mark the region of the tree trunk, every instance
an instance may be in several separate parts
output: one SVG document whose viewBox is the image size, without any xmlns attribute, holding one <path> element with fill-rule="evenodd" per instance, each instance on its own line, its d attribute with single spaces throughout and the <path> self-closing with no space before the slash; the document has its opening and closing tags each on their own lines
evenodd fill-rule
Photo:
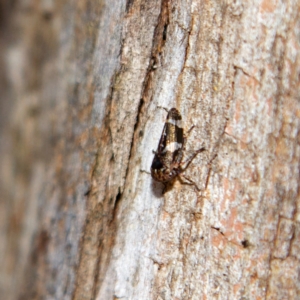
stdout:
<svg viewBox="0 0 300 300">
<path fill-rule="evenodd" d="M 169 1 L 64 0 L 60 1 L 2 1 L 0 31 L 1 54 L 0 113 L 0 162 L 1 166 L 0 189 L 0 299 L 293 299 L 300 298 L 300 191 L 299 187 L 300 125 L 300 1 L 205 1 L 201 0 Z M 174 106 L 182 113 L 185 131 L 194 125 L 186 145 L 185 160 L 197 149 L 206 147 L 191 163 L 184 174 L 196 183 L 200 190 L 179 180 L 167 186 L 167 192 L 162 195 L 163 185 L 154 181 L 149 173 L 151 164 L 165 122 L 166 112 Z"/>
</svg>

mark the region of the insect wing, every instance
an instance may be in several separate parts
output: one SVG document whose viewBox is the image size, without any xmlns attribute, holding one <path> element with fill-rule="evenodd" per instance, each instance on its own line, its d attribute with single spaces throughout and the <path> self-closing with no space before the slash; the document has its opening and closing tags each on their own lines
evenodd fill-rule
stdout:
<svg viewBox="0 0 300 300">
<path fill-rule="evenodd" d="M 159 156 L 163 154 L 164 149 L 165 149 L 168 142 L 168 127 L 166 122 L 164 125 L 164 126 L 160 140 L 158 145 L 157 152 L 157 153 Z"/>
<path fill-rule="evenodd" d="M 162 149 L 162 153 L 164 153 L 169 156 L 171 156 L 172 163 L 180 163 L 181 159 L 182 159 L 182 155 L 184 140 L 182 124 L 182 118 L 180 114 L 177 109 L 173 108 L 169 111 L 167 118 L 167 120 L 165 126 L 166 136 L 166 140 L 164 149 Z"/>
<path fill-rule="evenodd" d="M 183 129 L 181 123 L 181 116 L 177 109 L 173 108 L 168 112 L 167 117 L 162 133 L 157 150 L 154 157 L 151 167 L 151 171 L 152 177 L 159 181 L 164 182 L 168 182 L 178 174 L 180 164 L 182 159 L 183 153 L 183 142 L 184 144 Z"/>
</svg>

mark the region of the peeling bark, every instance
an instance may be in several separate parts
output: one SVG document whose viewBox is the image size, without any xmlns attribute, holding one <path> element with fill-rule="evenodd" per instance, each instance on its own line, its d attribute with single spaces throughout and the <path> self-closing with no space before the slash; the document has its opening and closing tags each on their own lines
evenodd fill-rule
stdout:
<svg viewBox="0 0 300 300">
<path fill-rule="evenodd" d="M 275 2 L 207 1 L 194 0 L 184 1 L 71 1 L 65 0 L 58 3 L 27 1 L 0 5 L 3 17 L 0 24 L 1 61 L 0 106 L 0 161 L 1 165 L 0 188 L 0 299 L 286 299 L 300 298 L 300 215 L 299 177 L 300 135 L 300 55 L 300 6 L 298 1 Z M 181 112 L 187 129 L 195 125 L 187 144 L 186 156 L 202 146 L 207 150 L 197 156 L 185 173 L 202 189 L 177 182 L 162 196 L 162 184 L 152 181 L 149 170 L 166 115 L 165 108 L 177 107 Z"/>
</svg>

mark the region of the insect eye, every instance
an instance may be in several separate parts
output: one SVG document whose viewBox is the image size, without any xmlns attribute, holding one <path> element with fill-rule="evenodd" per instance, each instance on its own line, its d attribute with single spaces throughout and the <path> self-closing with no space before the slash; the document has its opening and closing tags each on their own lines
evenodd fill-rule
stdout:
<svg viewBox="0 0 300 300">
<path fill-rule="evenodd" d="M 152 164 L 151 168 L 155 169 L 159 169 L 163 168 L 163 165 L 159 159 L 154 159 Z"/>
</svg>

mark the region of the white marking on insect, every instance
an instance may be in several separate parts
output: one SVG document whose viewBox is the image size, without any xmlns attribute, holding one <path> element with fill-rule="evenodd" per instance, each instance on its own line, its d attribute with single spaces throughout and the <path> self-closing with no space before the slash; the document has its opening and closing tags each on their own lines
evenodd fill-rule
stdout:
<svg viewBox="0 0 300 300">
<path fill-rule="evenodd" d="M 182 143 L 172 142 L 168 144 L 167 144 L 165 148 L 163 149 L 162 153 L 164 153 L 168 151 L 171 152 L 173 152 L 177 150 L 182 148 L 183 144 L 182 146 Z"/>
<path fill-rule="evenodd" d="M 167 123 L 174 125 L 180 128 L 182 128 L 182 121 L 180 120 L 175 120 L 171 118 L 169 119 L 167 119 Z"/>
</svg>

